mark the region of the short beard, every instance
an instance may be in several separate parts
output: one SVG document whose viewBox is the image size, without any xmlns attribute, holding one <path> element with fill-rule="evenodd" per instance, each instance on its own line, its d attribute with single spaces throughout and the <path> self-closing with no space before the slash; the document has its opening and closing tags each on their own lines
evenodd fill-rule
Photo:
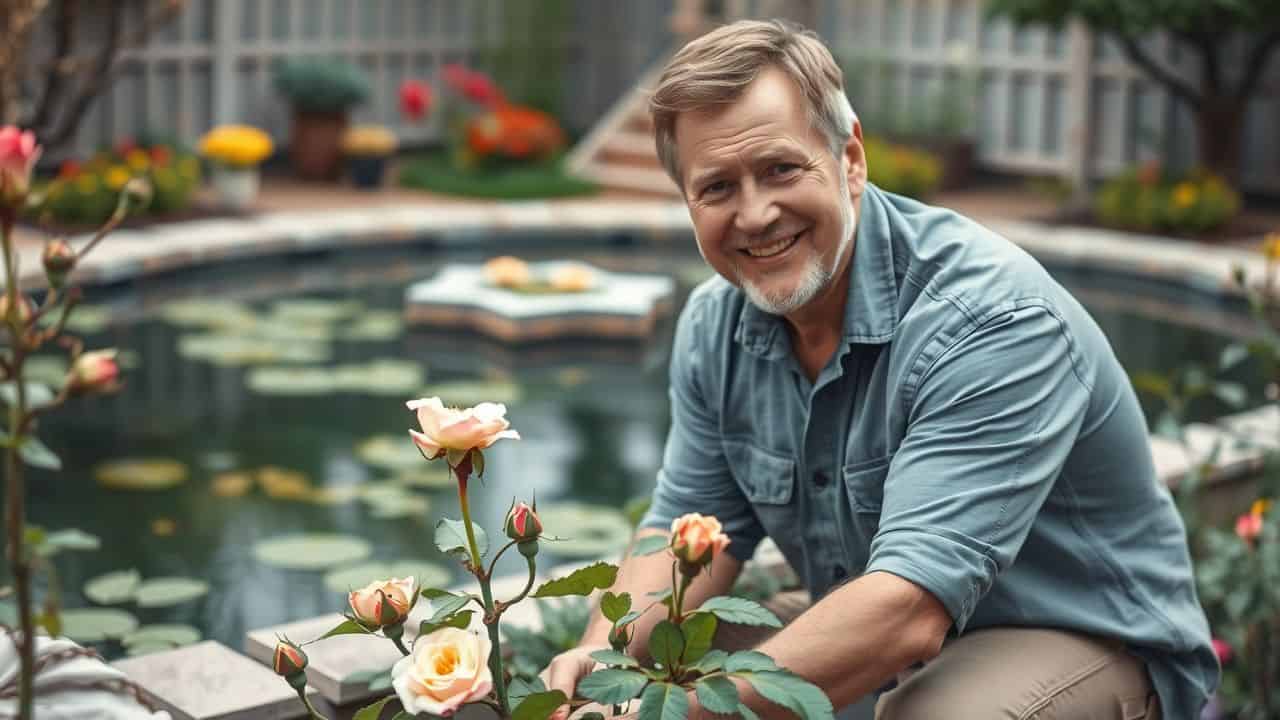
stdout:
<svg viewBox="0 0 1280 720">
<path fill-rule="evenodd" d="M 790 293 L 771 295 L 747 280 L 740 272 L 736 272 L 738 283 L 751 303 L 765 313 L 777 316 L 784 316 L 806 305 L 834 280 L 837 269 L 852 243 L 855 226 L 852 202 L 848 201 L 841 205 L 842 240 L 836 251 L 829 267 L 824 268 L 820 257 L 811 257 L 807 262 L 800 281 Z M 841 174 L 840 179 L 841 198 L 848 199 L 847 180 Z"/>
</svg>

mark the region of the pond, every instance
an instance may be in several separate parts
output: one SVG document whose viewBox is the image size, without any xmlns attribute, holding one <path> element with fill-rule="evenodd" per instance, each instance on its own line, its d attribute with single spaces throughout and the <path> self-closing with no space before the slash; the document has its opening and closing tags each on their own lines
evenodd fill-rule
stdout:
<svg viewBox="0 0 1280 720">
<path fill-rule="evenodd" d="M 522 441 L 501 443 L 488 453 L 488 476 L 472 488 L 477 522 L 496 535 L 511 499 L 537 496 L 541 509 L 578 509 L 560 521 L 543 515 L 550 533 L 582 539 L 582 522 L 591 523 L 590 542 L 547 543 L 541 565 L 584 557 L 627 539 L 623 503 L 651 490 L 667 426 L 666 367 L 672 324 L 665 321 L 648 343 L 561 342 L 514 348 L 476 337 L 432 333 L 398 325 L 405 287 L 449 262 L 478 262 L 497 252 L 421 248 L 356 251 L 197 270 L 120 287 L 87 290 L 87 320 L 115 317 L 111 324 L 85 333 L 89 346 L 128 349 L 128 385 L 118 396 L 75 401 L 44 420 L 39 434 L 64 460 L 63 472 L 30 471 L 30 521 L 49 528 L 78 527 L 102 539 L 98 552 L 65 552 L 56 558 L 65 608 L 93 607 L 84 585 L 106 573 L 134 570 L 140 579 L 187 578 L 198 582 L 152 587 L 146 601 L 114 605 L 144 622 L 194 625 L 203 636 L 240 649 L 246 630 L 343 609 L 346 587 L 385 570 L 370 562 L 432 564 L 440 582 L 463 580 L 430 543 L 434 524 L 442 516 L 457 516 L 455 493 L 438 464 L 417 458 L 405 432 L 414 422 L 403 401 L 435 393 L 456 404 L 502 400 Z M 1136 296 L 1117 292 L 1133 282 L 1063 271 L 1060 277 L 1090 306 L 1129 371 L 1165 371 L 1194 360 L 1212 366 L 1231 333 L 1248 331 L 1239 307 L 1153 285 Z M 569 240 L 523 238 L 520 254 L 530 260 L 573 256 L 610 269 L 664 272 L 678 277 L 677 306 L 706 271 L 690 244 L 652 247 L 619 242 L 585 249 Z M 264 539 L 317 532 L 358 539 L 324 548 L 263 547 Z M 143 475 L 121 459 L 156 459 L 162 488 L 127 488 Z M 126 650 L 114 640 L 97 645 L 110 658 Z M 511 553 L 499 570 L 522 571 L 521 558 Z"/>
</svg>

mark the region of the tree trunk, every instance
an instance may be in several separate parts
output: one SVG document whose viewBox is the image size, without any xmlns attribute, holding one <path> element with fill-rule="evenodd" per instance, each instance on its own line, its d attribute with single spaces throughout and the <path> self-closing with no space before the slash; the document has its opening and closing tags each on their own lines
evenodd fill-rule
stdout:
<svg viewBox="0 0 1280 720">
<path fill-rule="evenodd" d="M 1242 135 L 1244 130 L 1245 104 L 1232 98 L 1208 96 L 1196 111 L 1197 130 L 1199 143 L 1199 163 L 1206 169 L 1221 177 L 1234 187 L 1239 187 L 1241 179 Z"/>
</svg>

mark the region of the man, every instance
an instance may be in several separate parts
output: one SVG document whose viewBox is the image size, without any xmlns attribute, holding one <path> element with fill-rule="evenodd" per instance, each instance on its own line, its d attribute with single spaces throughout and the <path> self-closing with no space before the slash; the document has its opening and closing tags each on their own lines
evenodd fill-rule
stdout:
<svg viewBox="0 0 1280 720">
<path fill-rule="evenodd" d="M 719 275 L 694 290 L 679 320 L 671 364 L 672 424 L 653 501 L 641 533 L 659 532 L 684 512 L 716 515 L 732 538 L 728 556 L 690 586 L 686 607 L 726 591 L 765 533 L 772 537 L 819 601 L 758 648 L 823 688 L 838 709 L 891 683 L 902 670 L 924 666 L 879 699 L 877 715 L 884 718 L 1195 718 L 1217 681 L 1218 668 L 1194 588 L 1184 529 L 1167 492 L 1156 479 L 1139 405 L 1103 334 L 1084 309 L 1029 256 L 984 228 L 954 213 L 885 193 L 867 183 L 861 129 L 843 92 L 842 73 L 816 37 L 778 22 L 739 22 L 692 41 L 668 65 L 651 101 L 659 156 L 685 196 L 701 253 Z M 593 622 L 579 648 L 556 658 L 546 673 L 552 687 L 569 692 L 592 665 L 587 652 L 607 645 L 607 623 Z M 660 554 L 625 560 L 615 588 L 639 596 L 669 584 L 669 560 Z M 741 683 L 742 698 L 762 717 L 789 716 Z M 659 618 L 654 611 L 637 623 L 637 649 Z"/>
</svg>

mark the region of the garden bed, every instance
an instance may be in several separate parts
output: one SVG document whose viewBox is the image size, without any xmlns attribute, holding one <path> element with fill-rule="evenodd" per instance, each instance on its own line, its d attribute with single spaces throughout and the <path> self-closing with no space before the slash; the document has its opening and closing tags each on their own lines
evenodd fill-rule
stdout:
<svg viewBox="0 0 1280 720">
<path fill-rule="evenodd" d="M 399 184 L 405 187 L 461 196 L 498 199 L 529 199 L 588 195 L 595 194 L 599 189 L 596 184 L 570 175 L 564 171 L 559 162 L 525 166 L 467 171 L 455 168 L 444 151 L 408 157 L 402 161 L 399 171 Z"/>
</svg>

